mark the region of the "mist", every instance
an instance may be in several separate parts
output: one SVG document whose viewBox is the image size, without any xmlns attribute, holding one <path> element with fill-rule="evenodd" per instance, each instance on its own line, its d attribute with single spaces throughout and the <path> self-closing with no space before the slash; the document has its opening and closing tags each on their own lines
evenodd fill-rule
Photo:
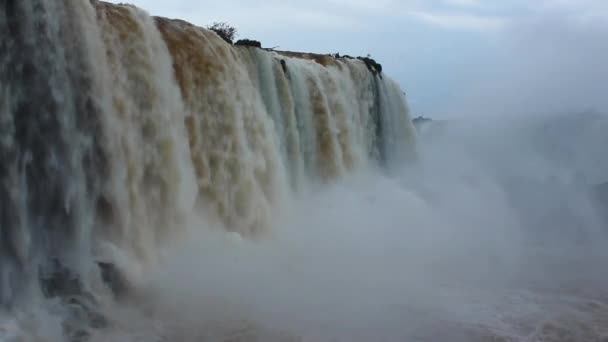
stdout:
<svg viewBox="0 0 608 342">
<path fill-rule="evenodd" d="M 125 332 L 133 340 L 133 321 L 141 320 L 146 327 L 153 316 L 157 331 L 147 333 L 179 341 L 195 341 L 200 338 L 277 341 L 394 341 L 401 340 L 444 341 L 532 340 L 555 341 L 593 341 L 607 332 L 608 303 L 603 290 L 608 283 L 603 268 L 607 261 L 605 207 L 591 195 L 596 180 L 590 176 L 598 166 L 572 157 L 592 150 L 604 137 L 603 132 L 592 129 L 607 122 L 604 117 L 591 115 L 581 123 L 566 116 L 540 119 L 445 122 L 432 123 L 418 134 L 419 160 L 386 171 L 370 168 L 323 188 L 312 186 L 309 192 L 293 199 L 269 238 L 253 241 L 212 227 L 202 218 L 192 218 L 193 235 L 188 241 L 168 249 L 164 262 L 136 282 L 141 296 L 136 302 L 147 314 L 121 311 L 118 321 L 126 321 Z M 601 150 L 590 159 L 601 160 Z"/>
<path fill-rule="evenodd" d="M 194 235 L 187 243 L 168 250 L 165 262 L 139 282 L 146 312 L 160 323 L 154 334 L 191 342 L 202 336 L 213 339 L 330 341 L 494 341 L 595 341 L 608 334 L 608 301 L 606 295 L 606 204 L 593 195 L 597 186 L 608 181 L 608 165 L 603 152 L 608 124 L 603 84 L 607 78 L 608 51 L 599 43 L 608 33 L 600 23 L 570 21 L 557 15 L 521 21 L 508 28 L 494 72 L 481 76 L 446 113 L 419 130 L 417 145 L 418 159 L 387 170 L 371 167 L 327 186 L 309 185 L 310 190 L 291 199 L 269 238 L 253 242 L 209 225 L 204 218 L 193 218 Z M 122 312 L 125 322 L 142 319 L 139 312 Z"/>
<path fill-rule="evenodd" d="M 514 116 L 575 114 L 579 112 L 591 110 L 606 113 L 608 104 L 605 94 L 606 82 L 608 78 L 608 47 L 604 43 L 608 37 L 608 27 L 603 19 L 602 12 L 592 13 L 580 13 L 554 9 L 542 11 L 511 19 L 502 32 L 494 37 L 494 55 L 481 71 L 471 64 L 472 76 L 470 86 L 463 87 L 454 100 L 444 106 L 438 116 L 447 118 L 461 116 Z"/>
</svg>

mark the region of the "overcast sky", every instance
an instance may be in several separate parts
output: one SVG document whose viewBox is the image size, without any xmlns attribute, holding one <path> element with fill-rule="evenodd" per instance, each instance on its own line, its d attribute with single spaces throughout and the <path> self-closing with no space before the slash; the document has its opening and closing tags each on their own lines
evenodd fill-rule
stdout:
<svg viewBox="0 0 608 342">
<path fill-rule="evenodd" d="M 155 15 L 184 19 L 202 27 L 215 21 L 225 21 L 238 27 L 240 37 L 260 40 L 265 47 L 278 47 L 288 50 L 359 55 L 370 54 L 381 63 L 388 74 L 399 82 L 407 93 L 414 114 L 438 117 L 467 114 L 499 114 L 522 111 L 549 111 L 591 108 L 603 110 L 608 107 L 608 0 L 266 0 L 222 0 L 212 1 L 190 0 L 127 0 Z"/>
</svg>

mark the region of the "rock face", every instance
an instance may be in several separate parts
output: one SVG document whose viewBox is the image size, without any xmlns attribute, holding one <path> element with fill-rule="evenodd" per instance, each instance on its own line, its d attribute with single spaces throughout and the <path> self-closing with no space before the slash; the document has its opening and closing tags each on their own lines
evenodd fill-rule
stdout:
<svg viewBox="0 0 608 342">
<path fill-rule="evenodd" d="M 53 259 L 50 264 L 39 270 L 39 281 L 42 292 L 45 297 L 50 298 L 87 297 L 92 301 L 94 301 L 91 295 L 86 293 L 79 275 L 63 265 L 58 259 Z M 121 271 L 114 264 L 106 262 L 97 262 L 102 279 L 107 287 L 118 297 L 128 294 L 129 285 Z"/>
<path fill-rule="evenodd" d="M 358 57 L 358 59 L 363 61 L 366 65 L 369 71 L 380 75 L 382 72 L 382 65 L 378 63 L 373 59 L 369 57 Z"/>
<path fill-rule="evenodd" d="M 116 266 L 117 265 L 107 262 L 97 262 L 100 270 L 102 279 L 118 300 L 128 295 L 130 291 L 130 286 L 124 275 Z"/>
<path fill-rule="evenodd" d="M 90 329 L 102 329 L 108 327 L 108 320 L 99 310 L 99 304 L 94 295 L 86 290 L 79 275 L 68 268 L 57 259 L 52 259 L 50 263 L 39 271 L 39 282 L 43 295 L 49 299 L 58 299 L 62 304 L 65 309 L 63 328 L 66 339 L 71 342 L 79 342 L 88 340 L 90 336 Z M 107 286 L 114 286 L 110 281 L 117 281 L 109 278 Z"/>
<path fill-rule="evenodd" d="M 49 298 L 61 297 L 64 298 L 72 296 L 81 296 L 84 292 L 83 287 L 78 275 L 73 272 L 63 265 L 58 259 L 53 259 L 50 264 L 39 271 L 39 279 L 43 295 Z"/>
</svg>

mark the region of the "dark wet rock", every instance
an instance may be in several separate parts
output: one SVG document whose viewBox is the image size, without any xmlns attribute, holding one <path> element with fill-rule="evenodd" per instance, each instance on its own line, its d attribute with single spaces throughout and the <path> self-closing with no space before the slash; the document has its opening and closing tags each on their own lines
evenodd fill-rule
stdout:
<svg viewBox="0 0 608 342">
<path fill-rule="evenodd" d="M 121 272 L 116 266 L 115 264 L 107 262 L 97 262 L 100 269 L 102 278 L 103 280 L 113 293 L 117 297 L 121 297 L 127 294 L 129 290 L 128 282 Z"/>
<path fill-rule="evenodd" d="M 373 73 L 376 74 L 381 74 L 382 72 L 382 64 L 378 63 L 373 59 L 369 57 L 360 57 L 356 58 L 364 62 L 369 70 Z"/>
<path fill-rule="evenodd" d="M 262 46 L 261 42 L 255 40 L 245 39 L 241 39 L 236 42 L 235 45 L 240 46 L 253 47 L 258 48 L 262 48 Z"/>
<path fill-rule="evenodd" d="M 103 223 L 110 225 L 113 221 L 116 215 L 112 204 L 110 200 L 104 196 L 97 197 L 96 206 L 96 211 L 98 220 Z"/>
<path fill-rule="evenodd" d="M 280 61 L 283 72 L 286 73 L 288 72 L 286 61 L 283 59 L 280 60 Z"/>
<path fill-rule="evenodd" d="M 348 55 L 341 56 L 339 55 L 341 54 L 337 53 L 336 54 L 332 56 L 338 59 L 355 59 L 360 60 L 364 62 L 369 71 L 380 76 L 380 78 L 383 70 L 383 69 L 381 64 L 377 62 L 369 56 L 365 57 L 355 57 Z"/>
<path fill-rule="evenodd" d="M 39 281 L 42 292 L 45 297 L 50 298 L 72 296 L 81 295 L 83 292 L 83 288 L 80 279 L 76 274 L 60 263 L 58 259 L 53 259 L 49 265 L 39 270 Z"/>
<path fill-rule="evenodd" d="M 102 314 L 96 311 L 90 311 L 88 314 L 88 322 L 90 327 L 96 329 L 102 329 L 108 327 L 109 323 L 106 317 Z"/>
<path fill-rule="evenodd" d="M 109 321 L 98 309 L 98 303 L 86 296 L 63 298 L 61 302 L 65 312 L 64 320 L 62 324 L 63 332 L 67 341 L 74 342 L 84 342 L 90 339 L 92 329 L 103 329 L 109 327 Z"/>
<path fill-rule="evenodd" d="M 88 331 L 84 329 L 75 329 L 68 326 L 64 326 L 65 334 L 67 341 L 72 342 L 84 342 L 89 341 L 91 337 L 91 333 Z"/>
<path fill-rule="evenodd" d="M 63 324 L 64 334 L 67 341 L 74 342 L 84 342 L 89 340 L 91 335 L 89 329 L 101 329 L 106 328 L 109 324 L 108 320 L 99 310 L 99 304 L 95 297 L 92 293 L 86 291 L 78 274 L 66 267 L 57 259 L 53 259 L 50 263 L 40 268 L 39 275 L 39 280 L 41 291 L 46 298 L 53 299 L 59 299 L 59 302 L 64 311 L 65 317 Z M 99 268 L 103 276 L 105 268 L 105 274 L 104 280 L 119 289 L 116 284 L 120 283 L 116 276 L 113 272 L 113 268 L 108 265 Z"/>
<path fill-rule="evenodd" d="M 109 324 L 107 318 L 97 310 L 98 304 L 92 296 L 82 295 L 84 296 L 72 297 L 68 298 L 63 301 L 66 306 L 69 310 L 74 322 L 79 322 L 88 327 L 98 329 L 106 328 Z"/>
</svg>

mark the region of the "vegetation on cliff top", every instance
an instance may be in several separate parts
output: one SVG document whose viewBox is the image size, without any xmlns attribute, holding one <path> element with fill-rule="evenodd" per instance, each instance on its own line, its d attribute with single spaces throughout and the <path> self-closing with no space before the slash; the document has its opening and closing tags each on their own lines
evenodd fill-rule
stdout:
<svg viewBox="0 0 608 342">
<path fill-rule="evenodd" d="M 215 22 L 211 25 L 207 26 L 208 29 L 215 32 L 217 34 L 224 40 L 228 43 L 232 45 L 234 40 L 236 37 L 238 32 L 236 28 L 224 22 Z"/>
<path fill-rule="evenodd" d="M 262 48 L 261 42 L 260 42 L 256 40 L 245 39 L 241 39 L 236 42 L 235 45 L 240 46 L 246 46 L 251 47 Z"/>
<path fill-rule="evenodd" d="M 248 39 L 242 39 L 234 43 L 234 40 L 238 33 L 237 29 L 233 26 L 225 22 L 215 22 L 211 25 L 207 26 L 207 29 L 213 31 L 220 36 L 223 40 L 232 45 L 261 48 L 263 47 L 260 41 Z M 338 59 L 342 58 L 349 59 L 357 59 L 363 61 L 367 67 L 369 71 L 380 76 L 381 78 L 383 68 L 381 64 L 375 61 L 369 54 L 365 57 L 353 57 L 348 55 L 340 56 L 339 53 L 327 55 Z"/>
</svg>

